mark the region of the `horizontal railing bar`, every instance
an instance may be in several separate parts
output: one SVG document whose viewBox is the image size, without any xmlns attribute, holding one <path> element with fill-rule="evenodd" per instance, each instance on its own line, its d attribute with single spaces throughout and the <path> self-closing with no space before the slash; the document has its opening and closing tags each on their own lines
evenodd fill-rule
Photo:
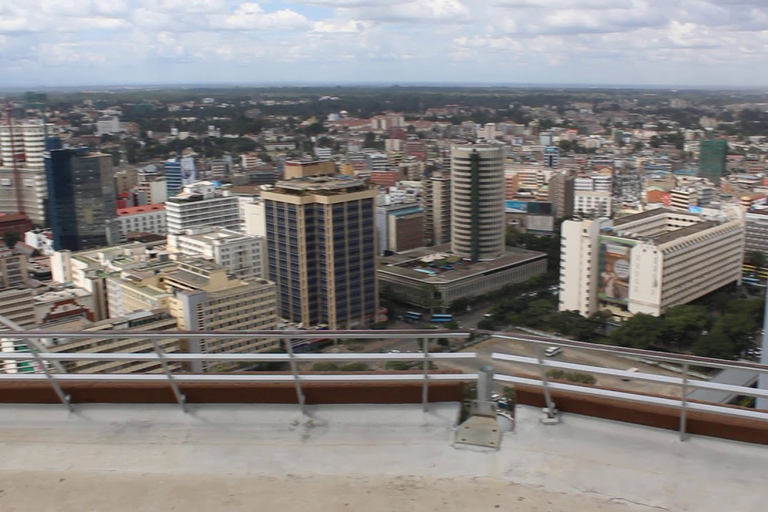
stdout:
<svg viewBox="0 0 768 512">
<path fill-rule="evenodd" d="M 319 338 L 342 339 L 404 339 L 467 338 L 471 336 L 471 331 L 443 330 L 426 329 L 428 330 L 370 330 L 336 331 L 323 330 L 309 331 L 285 331 L 257 330 L 251 331 L 131 331 L 41 331 L 37 330 L 21 331 L 0 331 L 1 337 L 22 339 L 39 338 L 86 339 L 142 338 L 151 337 L 158 339 L 176 339 L 180 338 L 191 339 L 221 338 L 228 339 L 252 338 L 279 339 L 312 339 Z"/>
<path fill-rule="evenodd" d="M 678 409 L 683 409 L 683 404 L 681 400 L 642 395 L 585 386 L 548 382 L 547 385 L 550 389 L 567 391 L 580 394 L 599 397 L 617 399 L 630 402 L 657 405 Z M 768 421 L 768 413 L 693 402 L 686 402 L 685 407 L 689 409 L 715 413 L 727 416 L 736 416 L 764 421 Z M 543 382 L 539 380 L 499 374 L 495 374 L 494 379 L 503 382 L 507 382 L 544 388 Z"/>
<path fill-rule="evenodd" d="M 298 374 L 301 382 L 337 382 L 341 383 L 368 382 L 422 382 L 425 376 L 421 373 L 385 374 L 330 374 Z M 180 383 L 209 382 L 244 382 L 294 382 L 293 374 L 185 374 L 173 374 L 174 380 Z M 151 382 L 168 383 L 167 375 L 160 373 L 155 374 L 56 374 L 56 380 L 60 382 Z M 469 382 L 478 380 L 478 374 L 428 374 L 429 381 L 455 382 Z M 46 375 L 34 373 L 16 374 L 0 374 L 0 381 L 46 381 Z"/>
<path fill-rule="evenodd" d="M 639 372 L 631 372 L 624 370 L 613 369 L 580 364 L 563 362 L 554 360 L 542 360 L 541 364 L 546 367 L 584 371 L 588 371 L 594 373 L 622 377 L 628 377 L 639 380 L 644 380 L 663 383 L 681 385 L 683 381 L 679 378 Z M 538 365 L 539 361 L 537 358 L 499 353 L 493 353 L 491 357 L 496 360 L 521 363 L 525 364 Z"/>
<path fill-rule="evenodd" d="M 332 353 L 324 354 L 297 354 L 293 357 L 299 362 L 328 361 L 422 361 L 426 358 L 433 360 L 465 360 L 474 359 L 478 356 L 474 352 L 460 353 L 429 353 L 428 356 L 419 352 L 412 353 L 352 353 L 336 354 Z M 290 362 L 290 355 L 281 353 L 277 354 L 231 354 L 179 353 L 168 352 L 162 357 L 167 361 L 216 361 L 249 362 Z M 157 361 L 162 359 L 155 353 L 75 353 L 38 353 L 39 357 L 46 360 L 67 361 Z M 33 356 L 29 353 L 19 352 L 0 352 L 0 360 L 32 360 Z"/>
<path fill-rule="evenodd" d="M 623 355 L 640 356 L 654 361 L 680 364 L 687 363 L 700 366 L 722 369 L 741 369 L 768 373 L 768 365 L 744 361 L 723 362 L 717 359 L 688 355 L 670 355 L 648 350 L 591 343 L 573 340 L 564 340 L 560 338 L 551 338 L 523 335 L 513 335 L 488 331 L 476 331 L 479 333 L 499 339 L 504 339 L 540 345 L 556 346 L 566 348 L 573 348 L 599 352 L 606 352 L 615 355 Z"/>
<path fill-rule="evenodd" d="M 613 369 L 552 360 L 544 360 L 540 363 L 545 367 L 573 370 L 598 374 L 615 376 L 637 380 L 681 386 L 685 383 L 687 387 L 731 392 L 743 395 L 768 398 L 768 390 L 759 389 L 750 387 L 722 384 L 689 379 L 685 381 L 681 378 L 638 372 L 631 372 L 624 370 Z M 538 359 L 529 357 L 498 353 L 493 353 L 491 357 L 496 360 L 538 365 Z"/>
</svg>

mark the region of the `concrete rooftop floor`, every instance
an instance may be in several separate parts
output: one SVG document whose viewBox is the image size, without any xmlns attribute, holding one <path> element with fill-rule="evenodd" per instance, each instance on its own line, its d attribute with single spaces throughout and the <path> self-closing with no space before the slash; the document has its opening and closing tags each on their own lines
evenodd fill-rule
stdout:
<svg viewBox="0 0 768 512">
<path fill-rule="evenodd" d="M 170 405 L 78 405 L 74 415 L 55 405 L 0 405 L 0 511 L 19 510 L 131 510 L 261 510 L 286 512 L 314 510 L 417 511 L 461 512 L 486 510 L 545 511 L 647 511 L 651 510 L 756 512 L 768 510 L 768 447 L 697 437 L 680 443 L 676 433 L 581 416 L 564 414 L 561 425 L 539 425 L 537 408 L 518 407 L 518 430 L 505 435 L 500 452 L 452 448 L 453 428 L 459 411 L 456 403 L 431 404 L 430 413 L 422 413 L 420 405 L 327 405 L 310 407 L 311 418 L 303 418 L 295 405 L 193 405 L 189 415 Z"/>
</svg>

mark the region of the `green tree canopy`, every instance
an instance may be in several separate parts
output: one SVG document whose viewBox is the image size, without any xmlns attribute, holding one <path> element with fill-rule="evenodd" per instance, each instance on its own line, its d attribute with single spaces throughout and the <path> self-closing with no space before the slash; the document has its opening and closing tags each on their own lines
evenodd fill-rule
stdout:
<svg viewBox="0 0 768 512">
<path fill-rule="evenodd" d="M 664 323 L 661 318 L 646 314 L 638 313 L 623 324 L 617 329 L 611 333 L 611 337 L 618 345 L 636 348 L 646 349 L 660 344 L 664 334 Z"/>
</svg>

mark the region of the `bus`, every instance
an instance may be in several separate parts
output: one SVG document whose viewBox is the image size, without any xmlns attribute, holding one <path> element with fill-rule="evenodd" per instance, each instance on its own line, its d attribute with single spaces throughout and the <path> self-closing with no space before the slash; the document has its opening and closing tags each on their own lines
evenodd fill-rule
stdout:
<svg viewBox="0 0 768 512">
<path fill-rule="evenodd" d="M 420 321 L 422 320 L 422 314 L 418 312 L 412 311 L 407 311 L 404 316 L 404 320 L 407 322 L 411 322 Z"/>
<path fill-rule="evenodd" d="M 430 321 L 430 322 L 435 323 L 445 323 L 452 322 L 453 320 L 453 315 L 451 314 L 432 314 Z"/>
</svg>

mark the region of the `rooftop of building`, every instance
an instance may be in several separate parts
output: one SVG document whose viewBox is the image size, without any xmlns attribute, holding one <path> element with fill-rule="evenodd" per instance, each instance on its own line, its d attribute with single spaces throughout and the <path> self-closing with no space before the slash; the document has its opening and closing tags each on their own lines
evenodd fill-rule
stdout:
<svg viewBox="0 0 768 512">
<path fill-rule="evenodd" d="M 161 211 L 165 210 L 165 203 L 158 203 L 154 204 L 122 208 L 118 208 L 116 212 L 118 216 L 122 216 L 138 214 L 145 213 Z"/>
<path fill-rule="evenodd" d="M 299 177 L 279 181 L 273 186 L 265 185 L 263 190 L 267 190 L 290 194 L 311 194 L 334 195 L 365 190 L 367 190 L 371 187 L 365 182 L 350 176 L 340 175 L 332 176 L 328 175 L 317 176 Z"/>
<path fill-rule="evenodd" d="M 4 473 L 3 506 L 8 509 L 109 510 L 119 511 L 180 509 L 191 512 L 214 510 L 247 511 L 257 502 L 260 509 L 293 512 L 310 510 L 423 511 L 507 510 L 511 507 L 520 512 L 589 510 L 597 512 L 671 510 L 706 512 L 763 510 L 765 497 L 764 472 L 767 447 L 701 437 L 682 443 L 667 431 L 570 414 L 559 425 L 541 425 L 537 407 L 517 406 L 517 431 L 504 435 L 500 451 L 462 450 L 451 445 L 459 403 L 433 403 L 425 414 L 419 405 L 310 405 L 309 416 L 302 416 L 294 405 L 220 404 L 192 405 L 190 414 L 182 414 L 176 406 L 156 404 L 82 404 L 77 414 L 67 414 L 60 405 L 0 405 L 0 471 Z"/>
<path fill-rule="evenodd" d="M 75 287 L 62 287 L 54 289 L 50 289 L 34 296 L 34 300 L 36 304 L 43 304 L 51 302 L 55 302 L 60 300 L 81 298 L 85 297 L 92 296 L 92 293 L 87 291 L 87 290 Z"/>
<path fill-rule="evenodd" d="M 445 283 L 478 275 L 491 271 L 524 262 L 545 258 L 545 253 L 516 248 L 507 248 L 504 255 L 494 260 L 473 262 L 450 253 L 451 244 L 417 249 L 380 258 L 379 263 L 379 271 L 394 273 L 401 276 L 422 281 L 426 284 L 433 283 Z"/>
<path fill-rule="evenodd" d="M 251 240 L 263 237 L 260 236 L 248 235 L 224 228 L 217 228 L 215 229 L 207 229 L 202 232 L 194 232 L 194 230 L 190 233 L 179 236 L 186 239 L 190 239 L 205 242 L 228 242 L 242 240 Z"/>
</svg>

